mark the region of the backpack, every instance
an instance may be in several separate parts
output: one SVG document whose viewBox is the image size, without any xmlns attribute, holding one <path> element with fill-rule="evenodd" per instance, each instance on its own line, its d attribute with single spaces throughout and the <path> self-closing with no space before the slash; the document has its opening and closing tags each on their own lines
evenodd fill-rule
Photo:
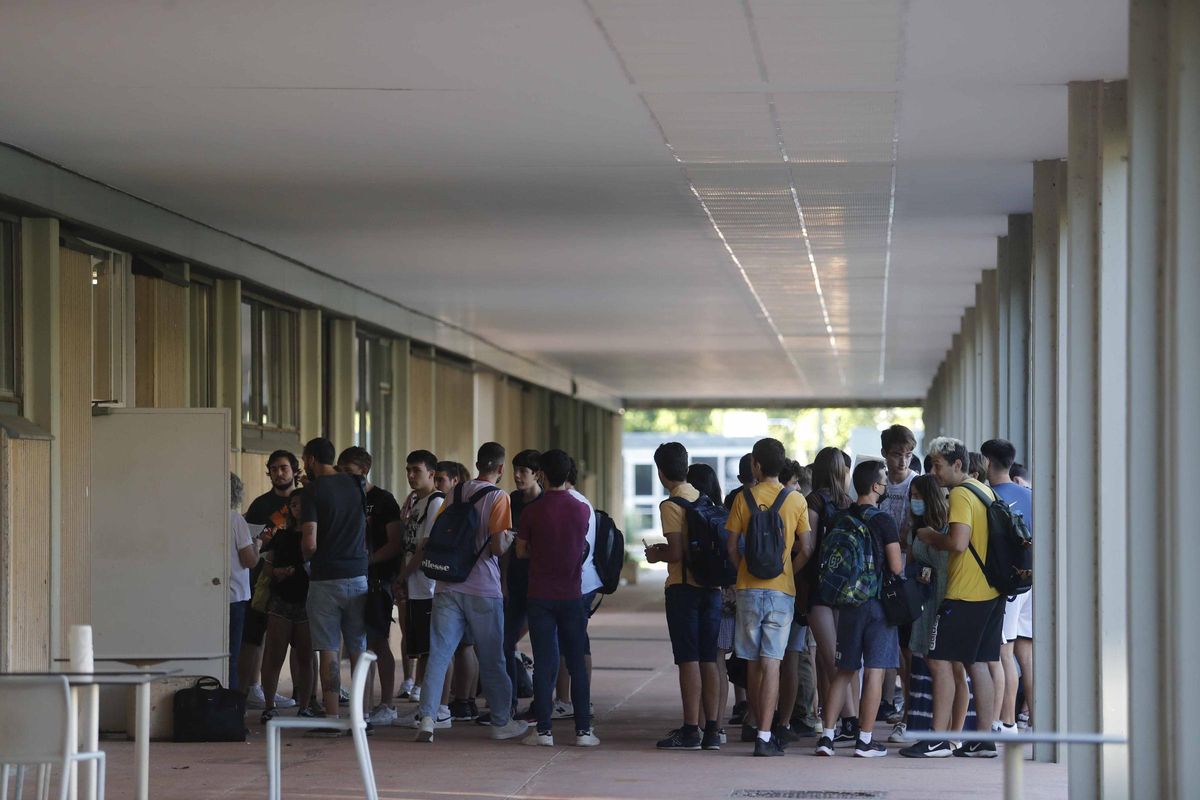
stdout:
<svg viewBox="0 0 1200 800">
<path fill-rule="evenodd" d="M 426 542 L 420 570 L 430 579 L 450 583 L 463 583 L 470 575 L 476 562 L 490 544 L 490 536 L 478 550 L 474 544 L 481 527 L 481 518 L 476 504 L 488 494 L 500 490 L 499 486 L 491 485 L 482 488 L 465 501 L 462 497 L 463 485 L 459 484 L 454 491 L 453 500 L 449 506 L 444 506 L 440 514 L 435 520 Z"/>
<path fill-rule="evenodd" d="M 1011 507 L 997 495 L 995 500 L 988 498 L 986 494 L 974 486 L 964 483 L 965 488 L 972 492 L 987 508 L 988 540 L 986 564 L 971 543 L 969 548 L 989 584 L 1003 595 L 1012 597 L 1029 591 L 1032 585 L 1032 541 L 1031 534 L 1022 515 L 1014 513 Z"/>
<path fill-rule="evenodd" d="M 866 508 L 861 516 L 849 511 L 840 513 L 822 541 L 819 566 L 818 595 L 822 602 L 832 607 L 859 606 L 869 600 L 879 597 L 881 583 L 880 562 L 876 549 L 875 538 L 867 523 L 875 515 L 883 512 L 875 508 Z"/>
<path fill-rule="evenodd" d="M 714 504 L 708 496 L 701 494 L 695 502 L 690 503 L 681 497 L 672 497 L 668 499 L 683 508 L 686 514 L 687 532 L 684 544 L 684 557 L 683 566 L 685 581 L 689 572 L 693 580 L 700 586 L 713 588 L 730 586 L 736 583 L 737 569 L 729 560 L 726 547 L 727 537 L 725 530 L 728 512 L 724 507 Z"/>
<path fill-rule="evenodd" d="M 760 509 L 749 487 L 743 487 L 743 494 L 749 514 L 746 530 L 743 536 L 745 546 L 743 556 L 748 572 L 759 580 L 770 580 L 782 574 L 786 539 L 780 509 L 792 490 L 783 487 L 770 508 Z"/>
<path fill-rule="evenodd" d="M 605 511 L 595 510 L 596 530 L 595 547 L 592 553 L 593 562 L 598 576 L 602 583 L 598 591 L 603 594 L 613 594 L 619 586 L 621 574 L 626 556 L 625 541 L 622 531 L 616 527 L 614 520 Z"/>
</svg>

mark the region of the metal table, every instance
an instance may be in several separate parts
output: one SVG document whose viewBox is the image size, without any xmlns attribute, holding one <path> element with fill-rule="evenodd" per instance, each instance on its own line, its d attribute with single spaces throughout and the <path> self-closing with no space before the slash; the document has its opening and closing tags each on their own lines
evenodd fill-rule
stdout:
<svg viewBox="0 0 1200 800">
<path fill-rule="evenodd" d="M 84 722 L 80 725 L 78 748 L 86 751 L 99 750 L 99 686 L 129 686 L 136 693 L 136 717 L 134 733 L 136 800 L 149 800 L 149 735 L 150 684 L 181 671 L 174 670 L 103 670 L 85 673 L 64 671 L 2 673 L 14 676 L 57 676 L 66 678 L 71 688 L 76 714 L 82 714 Z M 95 765 L 85 764 L 79 768 L 77 786 L 79 795 L 88 800 L 95 797 Z M 74 798 L 76 783 L 72 780 Z"/>
</svg>

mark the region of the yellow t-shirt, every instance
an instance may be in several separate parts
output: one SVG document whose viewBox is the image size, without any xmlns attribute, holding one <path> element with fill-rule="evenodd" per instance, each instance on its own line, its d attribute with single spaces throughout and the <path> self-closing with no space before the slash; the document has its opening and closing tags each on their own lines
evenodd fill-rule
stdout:
<svg viewBox="0 0 1200 800">
<path fill-rule="evenodd" d="M 686 509 L 675 503 L 665 499 L 659 506 L 663 535 L 670 533 L 679 533 L 686 539 L 687 529 Z M 699 498 L 699 491 L 689 483 L 683 482 L 670 491 L 670 497 L 679 497 L 692 503 Z M 683 582 L 683 562 L 673 563 L 667 562 L 668 574 L 665 586 L 669 587 Z M 687 585 L 698 586 L 689 573 L 687 581 Z M 682 545 L 686 555 L 686 542 Z"/>
<path fill-rule="evenodd" d="M 785 534 L 785 546 L 783 554 L 782 573 L 773 579 L 763 580 L 755 577 L 748 570 L 744 559 L 739 563 L 736 589 L 771 589 L 794 596 L 796 592 L 794 575 L 791 565 L 793 547 L 797 536 L 809 532 L 808 509 L 805 498 L 798 491 L 792 491 L 780 507 L 780 514 L 783 521 Z M 739 537 L 746 532 L 750 515 L 743 492 L 739 491 L 734 500 L 726 525 L 729 533 Z M 751 490 L 759 509 L 767 509 L 772 506 L 783 487 L 777 482 L 764 482 L 754 486 Z"/>
<path fill-rule="evenodd" d="M 945 599 L 975 601 L 986 601 L 998 597 L 999 593 L 989 585 L 977 561 L 969 549 L 959 553 L 950 553 L 948 565 L 948 580 Z M 986 564 L 988 541 L 987 508 L 971 490 L 964 485 L 952 488 L 949 495 L 949 524 L 962 523 L 971 528 L 971 543 Z M 965 482 L 983 491 L 985 495 L 995 498 L 991 488 L 969 477 Z"/>
</svg>

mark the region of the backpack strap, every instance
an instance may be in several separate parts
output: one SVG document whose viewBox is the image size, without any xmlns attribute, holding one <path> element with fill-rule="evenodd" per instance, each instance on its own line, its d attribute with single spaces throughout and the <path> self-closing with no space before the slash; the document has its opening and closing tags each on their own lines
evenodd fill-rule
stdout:
<svg viewBox="0 0 1200 800">
<path fill-rule="evenodd" d="M 749 486 L 747 485 L 743 485 L 742 490 L 748 513 L 753 513 L 757 508 L 757 503 Z"/>
<path fill-rule="evenodd" d="M 771 507 L 772 511 L 779 513 L 782 506 L 793 490 L 783 487 L 781 489 Z"/>
<path fill-rule="evenodd" d="M 695 508 L 699 503 L 699 497 L 695 503 L 688 502 L 684 498 L 676 496 L 667 497 L 668 501 L 673 503 L 684 509 L 685 515 L 687 511 Z M 686 585 L 688 581 L 687 568 L 687 545 L 685 540 L 683 547 L 683 556 L 680 563 L 681 567 L 681 582 Z M 700 497 L 705 496 L 701 494 Z"/>
<path fill-rule="evenodd" d="M 992 498 L 988 498 L 986 494 L 976 487 L 965 481 L 959 486 L 967 489 L 979 500 L 983 503 L 986 508 L 996 501 Z M 978 565 L 985 579 L 990 587 L 990 582 L 985 565 L 974 545 L 969 540 L 968 548 Z M 989 529 L 989 538 L 991 532 Z"/>
<path fill-rule="evenodd" d="M 487 495 L 501 490 L 499 486 L 493 485 L 488 485 L 480 489 L 471 496 L 468 501 L 469 505 L 474 505 Z M 456 502 L 461 500 L 461 483 L 456 488 Z"/>
</svg>

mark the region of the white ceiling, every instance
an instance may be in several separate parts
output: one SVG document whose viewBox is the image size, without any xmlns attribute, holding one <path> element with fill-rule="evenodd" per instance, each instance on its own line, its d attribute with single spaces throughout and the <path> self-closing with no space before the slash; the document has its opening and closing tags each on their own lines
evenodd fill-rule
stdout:
<svg viewBox="0 0 1200 800">
<path fill-rule="evenodd" d="M 1066 82 L 1125 75 L 1127 0 L 441 0 L 422 2 L 287 0 L 126 1 L 0 1 L 0 139 L 469 329 L 499 345 L 565 367 L 630 399 L 898 399 L 922 396 L 1005 226 L 1005 214 L 1031 209 L 1032 160 L 1066 154 Z"/>
</svg>

